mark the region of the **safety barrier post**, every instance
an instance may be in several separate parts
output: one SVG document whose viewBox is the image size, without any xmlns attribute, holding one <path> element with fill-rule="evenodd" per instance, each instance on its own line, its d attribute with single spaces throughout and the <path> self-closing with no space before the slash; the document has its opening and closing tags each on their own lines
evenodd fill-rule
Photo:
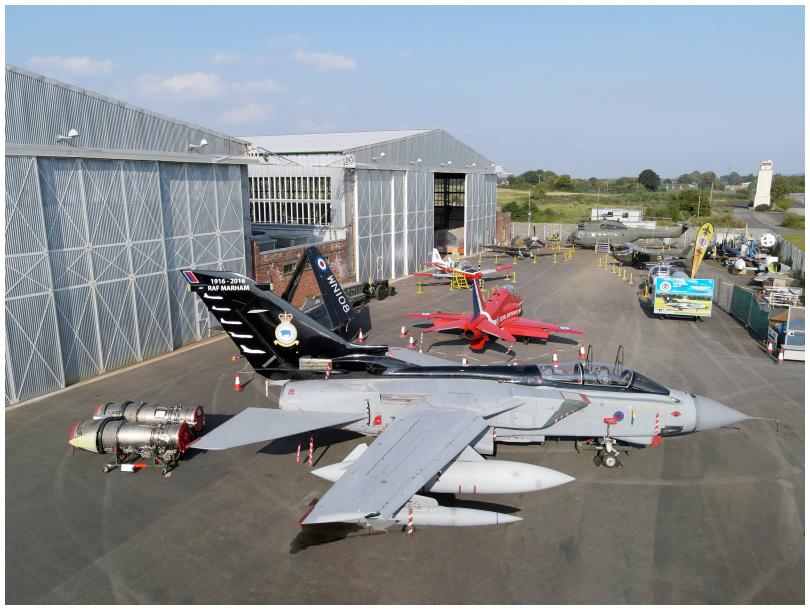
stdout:
<svg viewBox="0 0 810 610">
<path fill-rule="evenodd" d="M 553 264 L 557 264 L 557 256 L 556 251 L 553 255 Z"/>
</svg>

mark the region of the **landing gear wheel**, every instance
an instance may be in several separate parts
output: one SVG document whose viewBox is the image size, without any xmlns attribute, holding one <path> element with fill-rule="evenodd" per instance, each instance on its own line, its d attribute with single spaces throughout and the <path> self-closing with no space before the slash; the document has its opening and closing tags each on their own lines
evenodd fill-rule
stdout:
<svg viewBox="0 0 810 610">
<path fill-rule="evenodd" d="M 522 339 L 522 341 L 525 345 L 529 345 L 531 340 L 530 337 L 526 336 L 525 335 Z"/>
<path fill-rule="evenodd" d="M 615 454 L 606 452 L 602 454 L 600 460 L 602 465 L 608 468 L 614 468 L 620 465 L 618 458 Z"/>
<path fill-rule="evenodd" d="M 387 297 L 389 292 L 388 287 L 384 284 L 379 284 L 374 288 L 374 294 L 375 298 L 379 301 L 383 300 Z"/>
</svg>

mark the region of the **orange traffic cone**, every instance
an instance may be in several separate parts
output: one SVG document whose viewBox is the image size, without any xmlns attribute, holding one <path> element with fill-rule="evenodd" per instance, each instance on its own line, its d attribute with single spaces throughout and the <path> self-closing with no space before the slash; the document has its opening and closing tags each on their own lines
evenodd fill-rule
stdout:
<svg viewBox="0 0 810 610">
<path fill-rule="evenodd" d="M 409 339 L 408 348 L 409 349 L 414 349 L 415 347 L 415 343 L 413 335 L 411 335 Z"/>
<path fill-rule="evenodd" d="M 238 392 L 242 391 L 242 388 L 240 380 L 239 372 L 237 371 L 235 375 L 235 377 L 233 389 L 234 391 Z"/>
<path fill-rule="evenodd" d="M 558 366 L 558 355 L 556 351 L 554 351 L 552 357 L 552 363 L 555 368 Z"/>
<path fill-rule="evenodd" d="M 784 348 L 783 348 L 779 351 L 778 356 L 778 363 L 780 364 L 784 362 Z"/>
<path fill-rule="evenodd" d="M 365 342 L 365 340 L 362 329 L 360 329 L 359 334 L 357 339 L 357 343 L 360 344 L 366 343 Z"/>
<path fill-rule="evenodd" d="M 585 345 L 580 344 L 579 349 L 579 359 L 581 360 L 585 360 L 586 356 L 586 352 L 584 346 Z"/>
<path fill-rule="evenodd" d="M 767 343 L 767 354 L 770 356 L 772 356 L 773 352 L 773 344 L 772 340 L 769 339 Z"/>
<path fill-rule="evenodd" d="M 407 336 L 407 333 L 405 325 L 402 325 L 401 328 L 400 337 L 403 338 Z"/>
<path fill-rule="evenodd" d="M 462 359 L 462 366 L 466 366 L 468 365 L 468 361 L 466 356 L 463 356 Z"/>
</svg>

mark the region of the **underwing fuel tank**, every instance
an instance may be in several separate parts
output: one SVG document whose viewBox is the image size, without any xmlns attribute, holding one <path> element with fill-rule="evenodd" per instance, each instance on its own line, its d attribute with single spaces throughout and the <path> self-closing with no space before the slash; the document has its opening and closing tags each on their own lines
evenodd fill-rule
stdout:
<svg viewBox="0 0 810 610">
<path fill-rule="evenodd" d="M 120 417 L 126 421 L 153 426 L 161 426 L 169 424 L 178 424 L 184 422 L 197 434 L 203 430 L 205 423 L 204 410 L 202 406 L 172 406 L 168 407 L 141 402 L 127 401 L 123 402 L 116 402 L 100 403 L 96 409 L 94 418 Z"/>
<path fill-rule="evenodd" d="M 474 461 L 455 460 L 445 471 L 430 479 L 423 489 L 428 492 L 439 493 L 464 493 L 477 494 L 523 493 L 548 489 L 573 481 L 573 477 L 551 469 L 531 464 L 497 460 L 485 460 L 481 458 Z M 366 445 L 360 445 L 348 456 L 346 461 L 341 462 L 313 470 L 312 474 L 335 483 L 340 478 L 362 452 L 357 450 Z"/>
<path fill-rule="evenodd" d="M 395 523 L 406 525 L 409 520 L 410 511 L 414 527 L 425 526 L 444 526 L 457 527 L 499 525 L 522 521 L 521 517 L 492 511 L 455 507 L 440 506 L 435 500 L 431 503 L 425 502 L 433 499 L 420 497 L 421 503 L 413 502 L 409 512 L 407 505 L 394 516 Z"/>
<path fill-rule="evenodd" d="M 81 421 L 76 423 L 71 430 L 68 441 L 73 447 L 96 453 L 138 453 L 145 457 L 155 456 L 162 457 L 172 454 L 182 454 L 193 439 L 192 431 L 185 422 L 163 426 L 149 426 L 126 421 L 120 418 L 107 418 Z"/>
</svg>

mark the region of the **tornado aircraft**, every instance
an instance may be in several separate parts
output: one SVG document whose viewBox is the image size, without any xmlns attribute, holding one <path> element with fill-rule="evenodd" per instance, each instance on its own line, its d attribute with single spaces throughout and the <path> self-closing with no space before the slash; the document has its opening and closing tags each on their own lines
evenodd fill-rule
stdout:
<svg viewBox="0 0 810 610">
<path fill-rule="evenodd" d="M 224 450 L 333 426 L 378 438 L 364 451 L 351 454 L 341 465 L 320 474 L 335 483 L 300 522 L 306 524 L 343 522 L 385 527 L 405 520 L 407 511 L 438 525 L 477 525 L 515 519 L 509 515 L 458 512 L 466 509 L 437 506 L 434 499 L 416 494 L 420 491 L 454 490 L 459 493 L 506 493 L 542 489 L 572 480 L 567 475 L 532 465 L 486 460 L 481 456 L 494 454 L 496 443 L 530 443 L 552 438 L 596 438 L 601 448 L 599 456 L 605 466 L 616 466 L 618 441 L 644 446 L 660 444 L 662 438 L 709 430 L 752 418 L 713 399 L 662 386 L 644 375 L 623 366 L 582 362 L 555 365 L 493 365 L 465 366 L 402 348 L 350 343 L 245 276 L 223 271 L 182 271 L 192 291 L 198 295 L 259 375 L 283 381 L 278 409 L 248 408 L 193 443 L 193 449 Z"/>
</svg>

